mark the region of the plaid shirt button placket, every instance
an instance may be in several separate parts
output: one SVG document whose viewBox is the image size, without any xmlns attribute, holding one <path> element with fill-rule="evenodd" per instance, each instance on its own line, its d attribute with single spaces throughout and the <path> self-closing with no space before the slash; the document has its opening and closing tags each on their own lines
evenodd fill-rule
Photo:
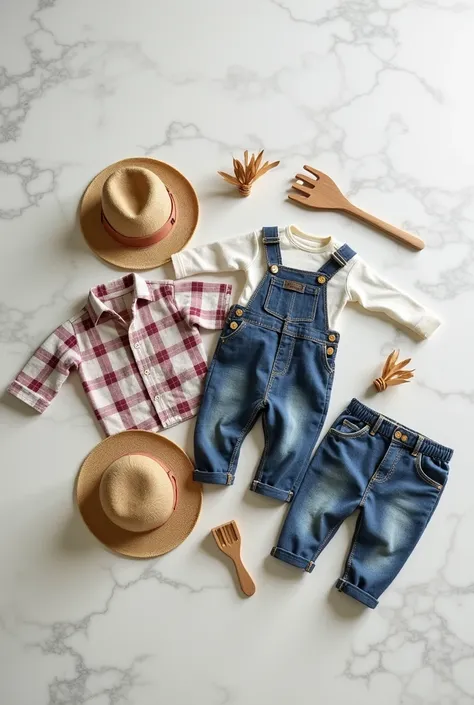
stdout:
<svg viewBox="0 0 474 705">
<path fill-rule="evenodd" d="M 59 327 L 40 347 L 9 387 L 10 392 L 40 412 L 44 411 L 55 396 L 71 371 L 77 369 L 96 416 L 107 435 L 131 428 L 158 431 L 195 415 L 198 409 L 207 367 L 198 327 L 214 330 L 222 328 L 229 308 L 231 285 L 199 282 L 151 282 L 132 274 L 91 290 L 87 304 L 80 314 Z"/>
</svg>

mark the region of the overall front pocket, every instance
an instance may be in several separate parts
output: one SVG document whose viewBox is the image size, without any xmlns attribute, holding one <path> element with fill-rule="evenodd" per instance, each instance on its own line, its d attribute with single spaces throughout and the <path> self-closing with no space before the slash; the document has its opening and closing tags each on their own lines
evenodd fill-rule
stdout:
<svg viewBox="0 0 474 705">
<path fill-rule="evenodd" d="M 231 324 L 233 321 L 229 321 L 226 325 L 220 337 L 220 342 L 224 343 L 235 336 L 243 330 L 247 326 L 246 321 L 241 320 L 240 322 L 235 321 L 239 325 L 234 329 L 232 329 Z"/>
<path fill-rule="evenodd" d="M 264 305 L 266 312 L 283 320 L 287 320 L 293 322 L 309 322 L 313 321 L 316 313 L 318 294 L 318 289 L 314 286 L 291 280 L 273 279 L 271 281 Z"/>
<path fill-rule="evenodd" d="M 324 344 L 318 343 L 321 359 L 325 369 L 331 374 L 334 373 L 335 367 L 335 359 L 337 351 L 335 344 Z"/>
</svg>

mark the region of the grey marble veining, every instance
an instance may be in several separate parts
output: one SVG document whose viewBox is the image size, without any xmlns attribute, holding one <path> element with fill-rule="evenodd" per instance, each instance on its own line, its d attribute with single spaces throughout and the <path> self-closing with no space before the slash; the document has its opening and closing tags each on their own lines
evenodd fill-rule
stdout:
<svg viewBox="0 0 474 705">
<path fill-rule="evenodd" d="M 474 575 L 471 540 L 474 529 L 474 485 L 470 444 L 474 387 L 472 306 L 474 302 L 474 147 L 470 83 L 473 58 L 474 4 L 455 0 L 245 0 L 241 3 L 131 0 L 4 0 L 0 10 L 0 226 L 3 244 L 0 307 L 1 376 L 3 390 L 37 344 L 60 322 L 77 310 L 89 287 L 119 275 L 89 252 L 77 227 L 77 204 L 88 181 L 109 162 L 136 154 L 164 159 L 183 171 L 195 185 L 202 208 L 195 243 L 205 243 L 267 224 L 295 222 L 310 232 L 331 233 L 348 242 L 378 269 L 439 313 L 445 323 L 432 339 L 421 344 L 386 321 L 353 308 L 343 313 L 341 346 L 329 421 L 352 395 L 456 449 L 449 484 L 435 516 L 411 559 L 373 612 L 333 590 L 355 524 L 350 519 L 322 554 L 312 575 L 305 575 L 268 557 L 286 508 L 247 492 L 263 444 L 259 428 L 245 443 L 234 487 L 206 489 L 202 515 L 194 532 L 177 551 L 149 563 L 120 559 L 103 550 L 83 526 L 72 501 L 74 478 L 83 458 L 101 438 L 76 379 L 67 385 L 41 418 L 4 394 L 0 408 L 2 451 L 0 630 L 0 699 L 3 705 L 185 705 L 321 703 L 367 705 L 467 705 L 474 701 Z M 302 210 L 286 201 L 287 185 L 306 162 L 327 171 L 356 204 L 425 238 L 427 248 L 417 255 L 340 215 Z M 235 517 L 242 528 L 245 559 L 258 585 L 251 601 L 240 598 L 230 568 L 209 539 L 210 527 Z M 257 183 L 250 198 L 240 200 L 216 174 L 244 149 L 261 150 L 282 164 Z M 369 385 L 393 346 L 412 356 L 416 374 L 412 384 L 374 396 Z M 166 434 L 191 453 L 193 425 L 189 422 Z M 167 266 L 149 276 L 171 276 Z"/>
</svg>

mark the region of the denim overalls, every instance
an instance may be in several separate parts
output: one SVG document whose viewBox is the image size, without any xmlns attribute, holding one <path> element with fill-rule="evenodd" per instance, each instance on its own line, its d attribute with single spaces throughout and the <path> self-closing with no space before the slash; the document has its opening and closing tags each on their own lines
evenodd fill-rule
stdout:
<svg viewBox="0 0 474 705">
<path fill-rule="evenodd" d="M 242 442 L 261 413 L 265 442 L 263 454 L 251 487 L 255 492 L 287 502 L 291 501 L 302 479 L 326 416 L 332 385 L 339 334 L 327 326 L 327 283 L 356 254 L 348 245 L 344 245 L 332 255 L 318 272 L 309 272 L 282 266 L 278 227 L 266 227 L 261 231 L 269 269 L 245 307 L 237 305 L 232 307 L 209 369 L 195 432 L 195 481 L 226 485 L 232 484 Z"/>
</svg>

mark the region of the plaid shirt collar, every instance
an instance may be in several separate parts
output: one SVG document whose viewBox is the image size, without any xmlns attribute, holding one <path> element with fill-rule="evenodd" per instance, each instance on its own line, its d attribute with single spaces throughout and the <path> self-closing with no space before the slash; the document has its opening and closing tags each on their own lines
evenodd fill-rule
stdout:
<svg viewBox="0 0 474 705">
<path fill-rule="evenodd" d="M 154 300 L 154 295 L 152 290 L 147 281 L 137 274 L 132 273 L 106 285 L 98 285 L 90 290 L 88 300 L 87 307 L 95 327 L 103 314 L 108 314 L 114 316 L 119 316 L 107 303 L 109 299 L 121 293 L 126 293 L 127 290 L 133 290 L 134 296 L 134 304 L 137 300 L 142 299 L 150 302 Z"/>
</svg>

